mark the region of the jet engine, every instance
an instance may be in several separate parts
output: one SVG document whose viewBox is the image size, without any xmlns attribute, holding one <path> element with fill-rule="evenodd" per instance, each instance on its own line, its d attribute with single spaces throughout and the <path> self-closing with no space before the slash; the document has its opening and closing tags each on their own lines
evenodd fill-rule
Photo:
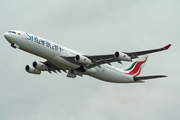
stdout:
<svg viewBox="0 0 180 120">
<path fill-rule="evenodd" d="M 27 65 L 25 68 L 28 73 L 37 74 L 41 74 L 41 71 L 31 66 Z"/>
<path fill-rule="evenodd" d="M 36 61 L 34 61 L 32 65 L 33 65 L 33 67 L 39 70 L 44 71 L 48 71 L 49 68 L 44 64 Z"/>
<path fill-rule="evenodd" d="M 122 52 L 117 51 L 116 53 L 115 51 L 114 57 L 120 60 L 129 61 L 131 61 L 131 57 L 130 57 L 126 54 Z"/>
<path fill-rule="evenodd" d="M 82 64 L 90 64 L 92 61 L 88 58 L 84 56 L 80 55 L 76 55 L 75 57 L 75 61 L 76 61 Z"/>
</svg>

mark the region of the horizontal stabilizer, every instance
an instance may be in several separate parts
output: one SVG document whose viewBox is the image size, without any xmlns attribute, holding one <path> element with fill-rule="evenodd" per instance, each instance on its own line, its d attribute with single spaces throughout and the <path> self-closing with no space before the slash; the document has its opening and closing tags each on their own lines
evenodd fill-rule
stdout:
<svg viewBox="0 0 180 120">
<path fill-rule="evenodd" d="M 155 78 L 168 77 L 164 75 L 156 75 L 154 76 L 142 76 L 140 77 L 134 76 L 134 80 L 137 81 L 142 80 L 155 79 Z"/>
</svg>

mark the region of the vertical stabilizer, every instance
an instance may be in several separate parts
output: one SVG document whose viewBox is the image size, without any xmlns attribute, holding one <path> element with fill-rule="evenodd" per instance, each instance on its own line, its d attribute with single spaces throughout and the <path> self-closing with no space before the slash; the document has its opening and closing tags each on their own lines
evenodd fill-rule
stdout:
<svg viewBox="0 0 180 120">
<path fill-rule="evenodd" d="M 148 56 L 146 55 L 144 56 L 142 56 L 134 60 L 133 61 L 132 63 L 127 66 L 127 67 L 123 69 L 123 71 L 125 74 L 139 76 L 144 66 L 146 61 L 147 61 Z"/>
</svg>

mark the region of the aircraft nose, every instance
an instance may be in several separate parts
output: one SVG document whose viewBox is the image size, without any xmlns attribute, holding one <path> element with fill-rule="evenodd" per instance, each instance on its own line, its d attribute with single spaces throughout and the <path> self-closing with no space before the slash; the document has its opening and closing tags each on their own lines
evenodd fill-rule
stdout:
<svg viewBox="0 0 180 120">
<path fill-rule="evenodd" d="M 7 32 L 3 34 L 5 35 L 4 36 L 7 41 L 11 43 L 12 43 L 13 39 L 12 40 L 12 35 Z"/>
<path fill-rule="evenodd" d="M 4 36 L 7 40 L 8 38 L 8 33 L 4 33 Z"/>
</svg>

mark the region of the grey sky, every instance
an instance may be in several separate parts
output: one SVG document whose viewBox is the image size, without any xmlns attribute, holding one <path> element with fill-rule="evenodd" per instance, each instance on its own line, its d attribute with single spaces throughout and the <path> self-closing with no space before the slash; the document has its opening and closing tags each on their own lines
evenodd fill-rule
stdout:
<svg viewBox="0 0 180 120">
<path fill-rule="evenodd" d="M 179 61 L 180 47 L 179 43 L 180 19 L 180 0 L 151 0 L 147 1 L 141 0 L 133 1 L 135 0 L 87 0 L 85 1 L 81 0 L 77 1 L 67 0 L 42 0 L 36 1 L 28 0 L 24 1 L 20 0 L 7 0 L 1 1 L 0 8 L 1 21 L 0 24 L 1 41 L 0 72 L 0 120 L 7 120 L 15 119 L 20 120 L 40 120 L 59 119 L 78 120 L 83 119 L 90 120 L 94 119 L 101 120 L 117 120 L 121 119 L 148 120 L 157 120 L 161 119 L 166 120 L 180 118 L 179 112 L 180 104 L 180 82 L 179 77 L 180 65 Z M 148 60 L 141 75 L 165 74 L 169 76 L 166 78 L 146 81 L 144 84 L 117 84 L 104 82 L 88 76 L 80 77 L 73 79 L 67 78 L 65 74 L 51 74 L 44 72 L 39 76 L 26 73 L 24 68 L 27 64 L 31 65 L 33 61 L 44 61 L 46 60 L 22 51 L 11 48 L 9 43 L 5 39 L 3 34 L 10 29 L 14 29 L 26 31 L 80 52 L 88 54 L 104 54 L 113 53 L 118 50 L 128 52 L 162 47 L 170 43 L 173 45 L 168 51 L 161 52 L 149 55 Z M 113 64 L 120 68 L 125 67 L 128 63 L 123 62 L 123 65 Z"/>
</svg>

